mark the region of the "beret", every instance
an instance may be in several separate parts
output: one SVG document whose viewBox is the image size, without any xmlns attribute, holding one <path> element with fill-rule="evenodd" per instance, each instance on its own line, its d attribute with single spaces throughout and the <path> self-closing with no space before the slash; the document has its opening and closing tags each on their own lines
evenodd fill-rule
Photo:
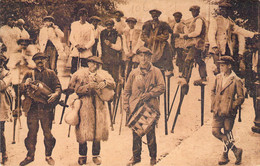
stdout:
<svg viewBox="0 0 260 166">
<path fill-rule="evenodd" d="M 162 12 L 160 10 L 156 9 L 153 9 L 148 12 L 151 14 L 154 12 L 158 14 L 159 15 L 161 15 Z"/>
<path fill-rule="evenodd" d="M 196 10 L 200 10 L 200 7 L 196 5 L 192 6 L 189 8 L 189 11 Z"/>
<path fill-rule="evenodd" d="M 48 57 L 43 53 L 39 52 L 35 54 L 34 54 L 32 58 L 32 60 L 36 60 L 36 59 L 41 57 L 46 59 Z"/>
<path fill-rule="evenodd" d="M 146 53 L 148 55 L 152 55 L 152 52 L 149 48 L 142 46 L 141 47 L 137 49 L 136 53 L 138 54 L 142 53 Z"/>
<path fill-rule="evenodd" d="M 135 18 L 131 17 L 130 17 L 126 19 L 126 22 L 132 22 L 136 23 L 137 21 Z"/>
<path fill-rule="evenodd" d="M 95 62 L 100 64 L 104 64 L 103 63 L 100 57 L 95 56 L 91 56 L 87 58 L 87 61 L 90 62 Z"/>
<path fill-rule="evenodd" d="M 235 62 L 233 58 L 230 56 L 222 56 L 219 61 L 216 61 L 220 64 L 233 64 Z"/>
<path fill-rule="evenodd" d="M 43 21 L 47 21 L 48 20 L 54 22 L 55 21 L 54 17 L 50 16 L 45 16 L 43 19 Z"/>
</svg>

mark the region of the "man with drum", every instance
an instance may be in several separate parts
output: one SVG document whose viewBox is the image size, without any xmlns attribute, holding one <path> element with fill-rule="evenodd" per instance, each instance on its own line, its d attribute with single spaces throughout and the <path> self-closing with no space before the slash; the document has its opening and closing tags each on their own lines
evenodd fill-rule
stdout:
<svg viewBox="0 0 260 166">
<path fill-rule="evenodd" d="M 78 108 L 77 109 L 80 121 L 75 128 L 77 141 L 79 144 L 79 156 L 78 161 L 79 165 L 86 164 L 87 160 L 87 149 L 88 151 L 87 141 L 92 141 L 92 158 L 93 162 L 97 165 L 101 165 L 100 148 L 100 141 L 107 141 L 108 139 L 109 131 L 107 123 L 107 114 L 108 110 L 107 101 L 111 100 L 113 97 L 115 85 L 114 79 L 112 77 L 108 72 L 100 68 L 103 63 L 100 57 L 92 56 L 87 59 L 88 61 L 88 68 L 83 67 L 73 74 L 72 78 L 69 84 L 69 89 L 73 89 L 77 93 L 78 97 L 72 104 L 74 109 Z"/>
<path fill-rule="evenodd" d="M 51 132 L 51 128 L 53 117 L 53 109 L 56 105 L 59 98 L 61 94 L 61 85 L 59 80 L 57 76 L 53 70 L 48 69 L 44 66 L 48 57 L 43 53 L 38 52 L 32 58 L 36 64 L 36 68 L 26 73 L 21 84 L 21 91 L 25 96 L 23 107 L 23 110 L 27 116 L 27 120 L 28 132 L 27 137 L 24 142 L 27 150 L 27 155 L 25 159 L 20 163 L 20 166 L 24 166 L 34 161 L 35 151 L 36 149 L 37 135 L 39 127 L 39 121 L 40 121 L 44 136 L 45 154 L 47 163 L 50 165 L 54 165 L 55 163 L 54 159 L 51 157 L 53 148 L 54 148 L 56 141 Z M 41 90 L 40 94 L 46 94 L 39 96 L 33 91 Z M 49 91 L 48 95 L 44 92 Z"/>
<path fill-rule="evenodd" d="M 147 136 L 147 143 L 149 150 L 150 158 L 151 156 L 150 162 L 151 166 L 156 164 L 157 148 L 155 132 L 155 125 L 158 119 L 160 114 L 159 107 L 159 102 L 158 98 L 165 90 L 164 78 L 159 68 L 155 67 L 151 62 L 152 54 L 151 50 L 147 48 L 142 46 L 137 51 L 137 56 L 140 63 L 139 66 L 130 73 L 125 87 L 124 94 L 124 110 L 129 113 L 129 117 L 128 122 L 138 110 L 140 108 L 144 105 L 148 106 L 148 109 L 154 110 L 158 114 L 157 119 L 154 119 L 152 125 L 147 127 L 151 129 L 145 133 Z M 127 165 L 130 166 L 135 164 L 141 162 L 142 137 L 136 133 L 135 129 L 133 127 L 133 156 Z"/>
</svg>

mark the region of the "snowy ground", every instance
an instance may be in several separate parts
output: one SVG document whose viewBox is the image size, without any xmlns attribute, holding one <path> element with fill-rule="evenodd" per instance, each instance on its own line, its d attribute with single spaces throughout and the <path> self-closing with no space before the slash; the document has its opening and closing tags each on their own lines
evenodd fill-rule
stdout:
<svg viewBox="0 0 260 166">
<path fill-rule="evenodd" d="M 165 136 L 164 125 L 163 103 L 162 101 L 160 106 L 161 110 L 161 117 L 156 130 L 158 153 L 157 151 L 159 161 L 158 165 L 162 164 L 160 165 L 168 165 L 166 161 L 171 161 L 170 156 L 175 153 L 174 151 L 180 147 L 184 141 L 189 139 L 189 137 L 195 134 L 200 128 L 200 87 L 194 87 L 192 84 L 194 80 L 199 78 L 197 67 L 193 69 L 189 94 L 185 97 L 181 111 L 181 115 L 178 117 L 177 124 L 175 128 L 174 134 L 170 132 L 177 107 L 177 104 L 180 96 L 178 95 L 168 123 L 168 130 L 169 134 Z M 101 143 L 101 148 L 102 166 L 121 166 L 126 164 L 132 155 L 132 133 L 130 129 L 125 126 L 125 117 L 123 117 L 123 122 L 121 134 L 119 136 L 119 130 L 121 115 L 119 110 L 114 127 L 114 131 L 110 131 L 109 141 Z M 62 107 L 57 105 L 55 119 L 55 123 L 52 130 L 53 134 L 57 141 L 53 153 L 53 157 L 56 162 L 56 166 L 77 166 L 78 152 L 78 144 L 76 141 L 74 131 L 74 127 L 71 128 L 71 135 L 68 139 L 68 130 L 69 126 L 64 121 L 61 125 L 59 124 Z M 11 144 L 12 140 L 12 135 L 13 123 L 6 123 L 6 130 L 5 130 L 7 142 L 7 151 L 9 159 L 6 165 L 13 166 L 19 165 L 19 164 L 25 157 L 27 152 L 24 144 L 24 140 L 27 134 L 26 118 L 22 115 L 21 119 L 22 125 L 22 129 L 19 129 L 19 123 L 16 134 L 17 136 L 16 144 Z M 211 118 L 210 107 L 210 91 L 214 78 L 212 71 L 213 64 L 212 59 L 207 60 L 207 69 L 209 77 L 209 82 L 205 89 L 205 123 L 208 124 Z M 38 140 L 36 150 L 35 161 L 28 165 L 32 166 L 48 165 L 45 160 L 42 129 L 39 129 Z M 150 158 L 149 158 L 147 145 L 143 144 L 142 161 L 139 165 L 149 165 Z M 171 78 L 171 101 L 177 86 L 177 75 Z M 62 83 L 63 88 L 66 88 L 69 80 L 69 77 L 64 77 L 62 73 L 60 73 L 59 77 Z M 91 141 L 89 144 L 88 158 L 87 165 L 93 165 L 91 154 Z M 243 108 L 252 107 L 251 100 L 246 100 Z M 64 62 L 60 60 L 59 64 L 60 72 L 64 66 Z M 187 159 L 183 156 L 178 158 L 184 162 Z M 146 138 L 142 140 L 146 143 Z M 193 152 L 197 153 L 195 148 Z M 205 135 L 212 135 L 208 133 Z M 62 96 L 63 99 L 66 96 Z M 73 97 L 71 97 L 69 103 Z M 209 129 L 207 132 L 211 132 Z"/>
</svg>

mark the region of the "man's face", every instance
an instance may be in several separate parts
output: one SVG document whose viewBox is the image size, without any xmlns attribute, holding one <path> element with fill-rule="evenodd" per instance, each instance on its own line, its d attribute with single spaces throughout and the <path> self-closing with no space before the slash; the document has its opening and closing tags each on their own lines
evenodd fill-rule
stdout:
<svg viewBox="0 0 260 166">
<path fill-rule="evenodd" d="M 36 67 L 41 68 L 43 68 L 46 62 L 46 58 L 42 57 L 38 57 L 38 58 L 34 60 L 34 61 L 36 65 Z"/>
<path fill-rule="evenodd" d="M 91 61 L 88 62 L 89 71 L 93 73 L 93 72 L 97 71 L 98 67 L 99 69 L 99 64 L 95 62 Z"/>
<path fill-rule="evenodd" d="M 152 13 L 151 11 L 151 16 L 153 20 L 157 20 L 159 18 L 159 14 L 157 12 L 153 11 Z"/>
<path fill-rule="evenodd" d="M 94 19 L 92 22 L 93 25 L 96 26 L 97 26 L 99 21 L 98 21 Z"/>
<path fill-rule="evenodd" d="M 139 62 L 141 66 L 146 65 L 150 62 L 151 58 L 151 55 L 149 55 L 146 53 L 142 53 L 138 54 L 138 56 Z"/>
<path fill-rule="evenodd" d="M 174 16 L 175 20 L 178 24 L 179 23 L 182 17 L 181 15 L 177 14 L 175 15 Z"/>
<path fill-rule="evenodd" d="M 230 70 L 231 72 L 231 65 L 229 64 L 220 64 L 220 72 L 225 74 L 229 72 Z"/>
<path fill-rule="evenodd" d="M 80 20 L 81 22 L 85 22 L 87 17 L 87 14 L 85 13 L 81 15 L 80 16 Z"/>
<path fill-rule="evenodd" d="M 53 22 L 52 22 L 48 20 L 46 20 L 45 22 L 44 20 L 44 25 L 48 27 L 52 27 L 53 26 Z"/>
<path fill-rule="evenodd" d="M 110 31 L 112 30 L 114 25 L 110 23 L 106 25 L 107 30 Z"/>
<path fill-rule="evenodd" d="M 200 10 L 193 10 L 195 9 L 191 10 L 192 15 L 194 18 L 198 16 L 200 12 Z"/>
<path fill-rule="evenodd" d="M 131 21 L 127 22 L 127 23 L 130 29 L 134 29 L 134 28 L 136 24 L 135 22 Z"/>
<path fill-rule="evenodd" d="M 23 28 L 23 24 L 19 22 L 18 21 L 17 26 L 18 28 L 22 29 Z"/>
<path fill-rule="evenodd" d="M 15 20 L 12 18 L 8 18 L 7 23 L 8 26 L 13 27 L 15 24 Z"/>
</svg>

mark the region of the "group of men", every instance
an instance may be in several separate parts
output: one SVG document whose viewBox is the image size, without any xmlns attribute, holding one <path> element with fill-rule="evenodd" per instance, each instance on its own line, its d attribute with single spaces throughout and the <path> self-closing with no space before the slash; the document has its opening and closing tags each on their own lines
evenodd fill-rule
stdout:
<svg viewBox="0 0 260 166">
<path fill-rule="evenodd" d="M 101 142 L 108 140 L 109 131 L 107 125 L 107 113 L 111 107 L 111 102 L 115 103 L 120 94 L 116 92 L 110 99 L 103 99 L 100 95 L 109 91 L 115 91 L 125 79 L 123 98 L 123 107 L 129 117 L 128 122 L 135 114 L 141 113 L 137 116 L 143 116 L 142 110 L 150 110 L 160 116 L 159 101 L 160 95 L 166 92 L 165 79 L 173 76 L 173 59 L 176 54 L 176 64 L 179 69 L 179 77 L 183 94 L 188 94 L 189 82 L 194 62 L 199 65 L 200 79 L 195 81 L 195 85 L 206 85 L 207 74 L 204 54 L 207 38 L 209 42 L 209 52 L 213 55 L 216 66 L 216 79 L 212 94 L 213 127 L 212 132 L 215 137 L 224 142 L 225 149 L 218 164 L 225 164 L 229 162 L 228 155 L 229 149 L 233 150 L 236 158 L 236 164 L 241 164 L 243 150 L 234 145 L 232 130 L 238 107 L 244 102 L 243 86 L 241 80 L 232 70 L 234 51 L 231 35 L 234 34 L 238 35 L 240 58 L 243 53 L 245 46 L 245 37 L 253 38 L 255 34 L 236 25 L 228 16 L 231 6 L 228 2 L 219 3 L 219 14 L 210 22 L 210 26 L 200 14 L 200 6 L 191 6 L 190 10 L 193 17 L 189 23 L 182 21 L 182 12 L 174 12 L 175 23 L 171 27 L 168 23 L 158 20 L 162 12 L 156 9 L 150 10 L 152 19 L 144 23 L 141 29 L 136 28 L 137 19 L 132 17 L 123 20 L 123 11 L 115 11 L 115 19 L 109 19 L 104 21 L 105 29 L 98 24 L 103 20 L 97 16 L 88 17 L 88 11 L 84 8 L 78 11 L 79 20 L 71 24 L 70 42 L 71 70 L 72 77 L 69 83 L 68 89 L 76 93 L 78 97 L 73 103 L 71 107 L 78 110 L 79 121 L 75 128 L 79 151 L 78 163 L 82 165 L 87 163 L 87 141 L 92 141 L 92 159 L 95 164 L 100 165 L 102 161 L 100 156 Z M 43 130 L 46 160 L 49 165 L 54 165 L 55 161 L 51 156 L 56 141 L 51 132 L 53 116 L 53 111 L 58 102 L 62 91 L 60 82 L 57 76 L 57 56 L 65 56 L 61 39 L 64 35 L 58 26 L 54 24 L 55 20 L 51 15 L 43 18 L 43 26 L 40 30 L 38 51 L 30 47 L 30 36 L 23 27 L 24 22 L 21 18 L 17 22 L 18 28 L 14 27 L 14 17 L 10 16 L 7 20 L 6 25 L 0 28 L 0 37 L 7 50 L 0 55 L 0 86 L 1 98 L 0 109 L 1 148 L 3 164 L 7 161 L 7 157 L 4 133 L 4 123 L 8 118 L 10 101 L 7 97 L 12 96 L 8 87 L 12 84 L 15 91 L 17 116 L 20 116 L 21 95 L 26 96 L 22 103 L 24 112 L 27 117 L 28 134 L 25 140 L 25 145 L 28 152 L 25 159 L 19 165 L 24 166 L 34 161 L 35 149 L 40 121 Z M 151 165 L 156 165 L 157 149 L 155 131 L 156 119 L 154 119 L 146 132 Z M 133 127 L 133 156 L 127 165 L 134 165 L 141 161 L 142 138 Z M 27 67 L 27 72 L 22 73 L 23 66 Z M 42 96 L 37 96 L 36 91 L 40 91 Z M 258 128 L 260 124 L 256 119 L 255 123 Z M 220 132 L 224 127 L 224 133 Z M 21 79 L 14 82 L 16 78 Z"/>
</svg>

